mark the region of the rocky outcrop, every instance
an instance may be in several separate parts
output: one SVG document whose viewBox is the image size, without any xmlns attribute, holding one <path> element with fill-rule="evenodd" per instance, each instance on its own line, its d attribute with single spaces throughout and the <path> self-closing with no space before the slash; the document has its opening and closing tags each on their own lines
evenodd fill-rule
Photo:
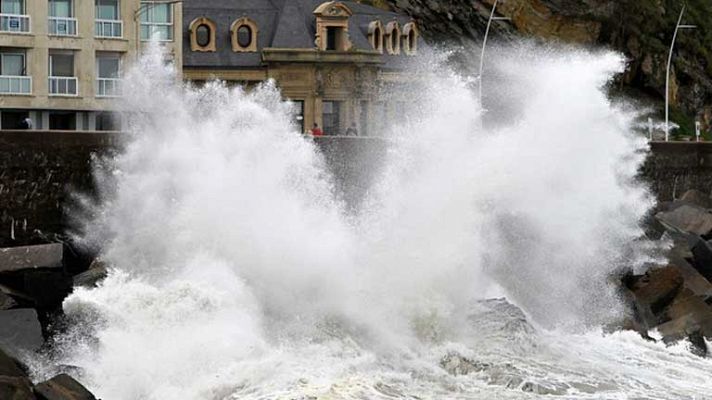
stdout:
<svg viewBox="0 0 712 400">
<path fill-rule="evenodd" d="M 678 38 L 671 77 L 670 94 L 673 109 L 672 120 L 681 125 L 681 133 L 693 134 L 695 119 L 702 121 L 706 130 L 712 129 L 712 50 L 708 47 L 712 39 L 712 3 L 708 1 L 694 1 L 642 2 L 634 0 L 502 0 L 498 3 L 497 16 L 509 17 L 510 21 L 497 21 L 492 28 L 493 37 L 506 40 L 521 36 L 609 47 L 622 52 L 630 59 L 629 68 L 619 79 L 617 88 L 656 107 L 661 113 L 665 90 L 665 75 L 667 54 L 679 13 L 684 3 L 688 5 L 684 23 L 698 25 L 698 30 L 681 32 Z M 494 0 L 454 0 L 444 1 L 422 0 L 388 0 L 393 9 L 408 13 L 418 21 L 425 38 L 432 43 L 480 43 L 482 38 L 490 11 Z"/>
<path fill-rule="evenodd" d="M 60 374 L 46 381 L 33 385 L 27 373 L 27 368 L 18 361 L 7 354 L 0 347 L 0 399 L 5 400 L 96 400 L 95 396 L 80 383 L 70 376 L 66 374 Z"/>
<path fill-rule="evenodd" d="M 97 400 L 91 392 L 90 392 L 82 385 L 67 374 L 60 374 L 47 381 L 40 383 L 35 386 L 34 390 L 39 400 Z"/>
<path fill-rule="evenodd" d="M 72 290 L 74 277 L 69 271 L 78 272 L 83 268 L 66 264 L 77 257 L 64 257 L 63 244 L 48 244 L 44 245 L 7 248 L 0 249 L 0 400 L 95 400 L 94 396 L 83 386 L 67 374 L 60 374 L 47 381 L 34 385 L 29 379 L 28 370 L 15 356 L 31 354 L 45 346 L 45 337 L 52 334 L 50 327 L 61 315 L 61 306 L 63 301 Z M 83 275 L 79 282 L 94 285 L 106 276 L 106 265 L 97 261 L 88 275 Z"/>
<path fill-rule="evenodd" d="M 629 327 L 637 330 L 647 337 L 648 329 L 656 329 L 666 343 L 672 343 L 682 339 L 688 339 L 694 353 L 702 356 L 706 355 L 708 350 L 704 338 L 712 339 L 712 243 L 708 242 L 710 231 L 703 222 L 709 214 L 712 199 L 696 191 L 688 191 L 681 199 L 663 205 L 664 210 L 656 214 L 656 218 L 665 228 L 663 239 L 672 242 L 672 247 L 667 254 L 668 264 L 662 267 L 654 267 L 642 275 L 630 275 L 625 277 L 623 281 L 635 320 Z"/>
</svg>

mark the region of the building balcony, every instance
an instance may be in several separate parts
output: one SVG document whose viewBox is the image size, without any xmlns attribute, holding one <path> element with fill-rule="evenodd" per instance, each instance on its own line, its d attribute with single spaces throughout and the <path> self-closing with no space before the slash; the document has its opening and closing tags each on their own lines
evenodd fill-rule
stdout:
<svg viewBox="0 0 712 400">
<path fill-rule="evenodd" d="M 48 34 L 56 36 L 77 36 L 77 19 L 69 17 L 48 17 Z"/>
<path fill-rule="evenodd" d="M 29 33 L 31 24 L 30 23 L 30 15 L 10 14 L 0 14 L 0 32 L 5 33 Z"/>
<path fill-rule="evenodd" d="M 50 96 L 78 96 L 78 78 L 74 77 L 48 77 L 49 93 Z"/>
<path fill-rule="evenodd" d="M 32 93 L 32 78 L 29 76 L 12 76 L 0 75 L 0 94 L 5 95 L 28 95 Z"/>
<path fill-rule="evenodd" d="M 113 20 L 95 19 L 95 37 L 100 38 L 123 38 L 123 21 L 119 20 Z"/>
<path fill-rule="evenodd" d="M 106 98 L 110 98 L 119 97 L 122 95 L 122 80 L 118 78 L 97 78 L 96 85 L 96 97 Z"/>
</svg>

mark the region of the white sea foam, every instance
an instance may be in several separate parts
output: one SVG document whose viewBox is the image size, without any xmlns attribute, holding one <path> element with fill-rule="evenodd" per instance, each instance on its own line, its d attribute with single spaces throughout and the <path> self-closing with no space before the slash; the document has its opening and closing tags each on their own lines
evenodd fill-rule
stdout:
<svg viewBox="0 0 712 400">
<path fill-rule="evenodd" d="M 548 394 L 565 398 L 693 398 L 712 389 L 708 379 L 712 364 L 681 349 L 647 342 L 631 333 L 600 334 L 600 325 L 620 317 L 622 308 L 608 279 L 621 266 L 634 266 L 646 260 L 636 243 L 642 232 L 637 223 L 651 205 L 650 195 L 634 178 L 647 144 L 632 133 L 635 115 L 611 104 L 602 87 L 625 65 L 617 54 L 524 46 L 495 53 L 488 68 L 499 83 L 485 125 L 469 82 L 448 71 L 439 59 L 415 67 L 426 82 L 413 88 L 414 110 L 388 130 L 385 167 L 361 204 L 346 210 L 317 147 L 290 125 L 289 108 L 271 83 L 247 92 L 214 82 L 200 89 L 182 87 L 156 53 L 144 58 L 127 78 L 127 104 L 145 111 L 133 118 L 127 148 L 99 170 L 100 198 L 80 228 L 84 242 L 97 246 L 116 269 L 97 290 L 78 290 L 64 302 L 65 312 L 78 324 L 58 345 L 57 361 L 82 367 L 84 381 L 103 399 L 125 399 L 406 398 L 516 399 Z M 467 375 L 453 375 L 440 365 L 443 357 L 455 354 L 476 366 Z M 530 320 L 505 302 L 481 302 L 493 293 L 502 294 L 523 309 Z"/>
</svg>

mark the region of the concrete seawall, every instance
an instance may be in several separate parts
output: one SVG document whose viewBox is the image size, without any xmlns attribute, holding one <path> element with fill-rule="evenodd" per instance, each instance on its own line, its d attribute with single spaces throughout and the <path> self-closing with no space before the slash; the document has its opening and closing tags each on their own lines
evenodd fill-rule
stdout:
<svg viewBox="0 0 712 400">
<path fill-rule="evenodd" d="M 668 201 L 680 196 L 688 189 L 697 189 L 708 194 L 712 193 L 712 142 L 651 142 L 650 146 L 651 152 L 641 170 L 641 176 L 650 184 L 653 191 L 660 201 Z"/>
<path fill-rule="evenodd" d="M 65 231 L 68 223 L 68 213 L 73 191 L 91 192 L 93 185 L 91 166 L 93 157 L 111 152 L 120 146 L 121 133 L 36 131 L 0 131 L 0 246 L 17 245 L 44 242 Z M 647 181 L 660 200 L 668 200 L 690 188 L 696 188 L 707 193 L 712 193 L 712 143 L 675 143 L 653 142 L 651 146 L 651 153 L 641 171 L 642 178 Z M 322 137 L 315 140 L 335 176 L 336 184 L 349 204 L 357 203 L 376 174 L 387 149 L 387 141 L 378 138 Z"/>
</svg>

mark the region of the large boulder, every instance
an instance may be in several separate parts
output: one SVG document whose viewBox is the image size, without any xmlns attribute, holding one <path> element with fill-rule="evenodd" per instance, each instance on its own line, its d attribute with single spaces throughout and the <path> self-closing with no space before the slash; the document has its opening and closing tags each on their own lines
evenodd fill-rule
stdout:
<svg viewBox="0 0 712 400">
<path fill-rule="evenodd" d="M 22 365 L 15 359 L 9 355 L 0 347 L 0 376 L 19 377 L 25 377 L 26 374 Z"/>
<path fill-rule="evenodd" d="M 696 244 L 692 248 L 692 252 L 694 260 L 693 262 L 695 267 L 700 274 L 710 281 L 712 281 L 712 244 L 705 240 L 700 238 Z"/>
<path fill-rule="evenodd" d="M 656 214 L 656 219 L 668 229 L 684 233 L 689 233 L 703 236 L 709 234 L 712 230 L 712 213 L 701 207 L 689 204 L 682 204 L 673 209 Z"/>
<path fill-rule="evenodd" d="M 33 392 L 30 380 L 26 377 L 22 377 L 0 376 L 0 399 L 5 400 L 37 400 Z"/>
<path fill-rule="evenodd" d="M 40 309 L 55 309 L 60 307 L 64 299 L 71 293 L 73 285 L 72 281 L 72 277 L 59 270 L 38 269 L 38 270 L 27 271 L 22 274 L 22 284 L 23 292 L 30 296 L 33 300 L 36 307 Z"/>
<path fill-rule="evenodd" d="M 88 270 L 80 274 L 76 275 L 73 279 L 73 283 L 75 287 L 81 287 L 92 288 L 97 286 L 99 282 L 106 278 L 108 274 L 108 266 L 106 262 L 96 259 L 91 264 Z"/>
<path fill-rule="evenodd" d="M 37 312 L 33 309 L 14 309 L 8 310 L 0 311 L 0 345 L 15 354 L 20 351 L 33 351 L 39 349 L 44 342 L 42 334 L 42 328 L 38 319 Z"/>
<path fill-rule="evenodd" d="M 6 248 L 0 249 L 0 272 L 10 272 L 36 268 L 62 268 L 63 245 L 57 243 L 51 244 Z"/>
<path fill-rule="evenodd" d="M 0 311 L 5 310 L 7 310 L 18 306 L 18 303 L 10 296 L 1 291 L 0 292 Z"/>
<path fill-rule="evenodd" d="M 96 400 L 95 396 L 82 385 L 70 376 L 66 374 L 60 374 L 47 381 L 37 384 L 35 388 L 35 392 L 39 400 Z"/>
<path fill-rule="evenodd" d="M 628 287 L 634 295 L 636 301 L 640 309 L 645 310 L 655 316 L 664 310 L 674 299 L 683 286 L 684 279 L 678 269 L 672 266 L 668 266 L 661 268 L 649 270 L 645 275 L 633 278 L 628 283 Z M 653 326 L 657 325 L 656 321 L 646 321 L 649 325 Z"/>
<path fill-rule="evenodd" d="M 692 189 L 684 193 L 680 200 L 699 207 L 707 209 L 712 209 L 712 198 L 698 190 Z"/>
<path fill-rule="evenodd" d="M 34 306 L 35 302 L 33 298 L 26 293 L 22 292 L 4 284 L 0 284 L 0 293 L 11 298 L 15 301 L 20 305 Z"/>
</svg>

